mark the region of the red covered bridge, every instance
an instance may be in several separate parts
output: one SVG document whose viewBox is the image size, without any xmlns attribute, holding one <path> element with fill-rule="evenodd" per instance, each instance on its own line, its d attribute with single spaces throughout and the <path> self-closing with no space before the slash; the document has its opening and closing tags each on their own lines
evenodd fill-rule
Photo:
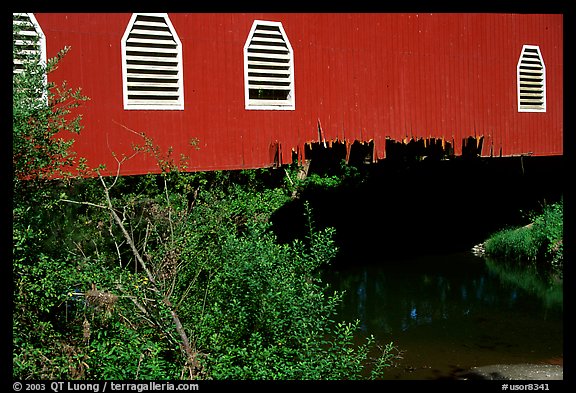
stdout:
<svg viewBox="0 0 576 393">
<path fill-rule="evenodd" d="M 114 13 L 40 13 L 27 15 L 45 44 L 46 57 L 52 57 L 66 45 L 72 48 L 51 77 L 81 88 L 91 100 L 82 108 L 84 129 L 74 147 L 93 167 L 104 162 L 112 173 L 117 169 L 113 155 L 132 154 L 132 144 L 143 141 L 129 130 L 146 133 L 164 150 L 172 147 L 175 153 L 190 156 L 189 170 L 197 171 L 267 167 L 310 158 L 314 147 L 339 147 L 347 158 L 359 146 L 367 159 L 374 162 L 390 156 L 393 147 L 415 145 L 425 155 L 435 150 L 454 157 L 471 152 L 480 156 L 561 155 L 563 151 L 563 15 L 510 14 L 294 13 L 281 14 L 211 13 L 126 14 Z M 154 160 L 140 153 L 122 166 L 122 174 L 141 174 L 158 171 Z"/>
</svg>

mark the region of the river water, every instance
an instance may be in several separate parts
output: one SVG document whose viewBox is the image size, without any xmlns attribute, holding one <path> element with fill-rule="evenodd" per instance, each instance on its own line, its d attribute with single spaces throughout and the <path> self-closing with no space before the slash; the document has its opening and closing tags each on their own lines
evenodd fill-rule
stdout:
<svg viewBox="0 0 576 393">
<path fill-rule="evenodd" d="M 475 256 L 467 251 L 390 259 L 358 259 L 335 264 L 323 272 L 323 279 L 332 289 L 345 292 L 338 317 L 346 321 L 360 320 L 359 343 L 368 335 L 373 335 L 382 345 L 393 341 L 398 350 L 399 357 L 387 371 L 386 379 L 439 379 L 454 378 L 457 374 L 475 366 L 509 363 L 563 363 L 563 303 L 561 286 L 552 287 L 534 275 L 500 269 L 501 264 Z"/>
</svg>

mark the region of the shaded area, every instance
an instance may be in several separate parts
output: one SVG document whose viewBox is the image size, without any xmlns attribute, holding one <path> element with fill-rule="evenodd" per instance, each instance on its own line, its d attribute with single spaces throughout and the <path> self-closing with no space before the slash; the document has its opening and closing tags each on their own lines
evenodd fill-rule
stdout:
<svg viewBox="0 0 576 393">
<path fill-rule="evenodd" d="M 372 259 L 384 255 L 396 256 L 434 253 L 449 250 L 468 250 L 485 239 L 492 233 L 507 226 L 524 225 L 528 221 L 526 214 L 533 209 L 539 209 L 542 204 L 558 201 L 563 192 L 563 157 L 511 157 L 507 158 L 487 158 L 413 161 L 401 159 L 386 159 L 370 165 L 357 164 L 359 175 L 352 179 L 343 178 L 341 187 L 324 189 L 316 188 L 302 191 L 300 198 L 285 206 L 273 215 L 274 230 L 281 242 L 304 236 L 303 201 L 307 200 L 311 205 L 316 223 L 320 227 L 331 226 L 336 228 L 336 237 L 342 260 L 350 261 L 350 256 Z M 340 176 L 339 167 L 334 157 L 312 160 L 309 172 Z M 358 248 L 358 243 L 368 245 Z"/>
<path fill-rule="evenodd" d="M 344 178 L 338 187 L 310 188 L 273 215 L 273 228 L 281 242 L 304 237 L 303 202 L 310 202 L 317 227 L 335 227 L 339 252 L 335 261 L 324 270 L 324 279 L 334 290 L 345 291 L 344 301 L 339 312 L 339 318 L 349 321 L 359 319 L 363 335 L 374 334 L 383 344 L 392 341 L 400 348 L 402 359 L 388 371 L 388 380 L 459 379 L 473 367 L 498 364 L 536 364 L 563 357 L 563 312 L 561 292 L 553 290 L 541 295 L 533 290 L 547 286 L 533 284 L 532 278 L 523 279 L 531 288 L 518 286 L 518 278 L 501 277 L 496 269 L 488 269 L 486 261 L 471 254 L 471 248 L 499 229 L 528 224 L 527 213 L 540 208 L 543 204 L 558 201 L 563 193 L 563 157 L 528 157 L 482 158 L 469 156 L 450 159 L 422 159 L 398 154 L 376 163 L 356 165 L 358 172 L 353 178 Z M 331 156 L 310 163 L 309 172 L 340 176 L 338 161 Z M 472 140 L 469 148 L 474 151 Z"/>
</svg>

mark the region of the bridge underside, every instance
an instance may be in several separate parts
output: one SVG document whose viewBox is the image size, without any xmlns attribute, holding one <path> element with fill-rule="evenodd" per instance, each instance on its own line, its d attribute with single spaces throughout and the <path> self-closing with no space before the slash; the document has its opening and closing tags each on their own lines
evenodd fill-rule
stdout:
<svg viewBox="0 0 576 393">
<path fill-rule="evenodd" d="M 306 142 L 303 149 L 292 149 L 291 161 L 300 163 L 313 161 L 322 165 L 337 164 L 343 161 L 352 165 L 375 163 L 382 160 L 420 161 L 425 160 L 446 160 L 458 157 L 465 158 L 488 157 L 503 157 L 501 148 L 495 151 L 494 146 L 484 146 L 484 136 L 471 136 L 461 139 L 459 149 L 455 148 L 456 141 L 442 138 L 406 138 L 402 140 L 397 140 L 390 138 L 386 138 L 384 150 L 384 154 L 379 156 L 376 151 L 374 140 L 363 141 L 355 140 L 351 142 L 346 140 L 337 140 Z M 281 145 L 277 143 L 271 146 L 271 160 L 274 166 L 280 166 L 284 161 L 282 157 Z M 531 151 L 517 156 L 532 156 Z M 460 155 L 455 154 L 456 150 L 461 151 Z"/>
</svg>

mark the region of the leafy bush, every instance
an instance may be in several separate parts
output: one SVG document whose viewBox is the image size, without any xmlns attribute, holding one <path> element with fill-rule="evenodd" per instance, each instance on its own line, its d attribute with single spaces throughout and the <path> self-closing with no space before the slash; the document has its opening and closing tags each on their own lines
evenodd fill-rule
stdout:
<svg viewBox="0 0 576 393">
<path fill-rule="evenodd" d="M 167 291 L 184 327 L 200 356 L 203 372 L 195 377 L 222 379 L 328 379 L 361 378 L 369 375 L 370 357 L 378 348 L 373 339 L 359 346 L 355 342 L 356 323 L 336 323 L 335 314 L 341 294 L 326 295 L 329 289 L 320 282 L 318 267 L 329 262 L 336 252 L 332 228 L 316 232 L 308 209 L 308 237 L 289 244 L 278 244 L 270 228 L 270 214 L 289 199 L 287 190 L 276 187 L 265 187 L 250 175 L 234 182 L 239 173 L 200 174 L 174 174 L 116 179 L 110 198 L 120 212 L 138 249 L 146 256 L 149 269 L 153 272 L 157 288 Z M 16 299 L 21 311 L 15 319 L 15 375 L 22 378 L 173 379 L 188 377 L 175 329 L 170 320 L 170 311 L 155 294 L 111 220 L 99 206 L 104 200 L 97 190 L 97 179 L 72 181 L 65 192 L 56 186 L 38 221 L 37 232 L 30 234 L 17 224 L 14 234 L 18 291 Z M 118 298 L 109 309 L 89 301 L 90 287 Z M 390 346 L 377 353 L 373 377 L 381 377 L 391 351 Z M 91 200 L 90 204 L 65 203 L 63 200 Z M 32 234 L 38 248 L 28 248 Z M 167 193 L 166 189 L 181 189 L 189 192 Z M 136 309 L 134 301 L 146 308 L 146 312 Z M 48 250 L 51 256 L 38 257 Z"/>
<path fill-rule="evenodd" d="M 550 262 L 554 271 L 562 277 L 563 261 L 563 199 L 557 203 L 544 206 L 543 212 L 538 215 L 533 215 L 533 230 L 537 238 L 541 239 L 542 243 L 541 247 L 545 260 Z"/>
<path fill-rule="evenodd" d="M 187 221 L 190 225 L 186 232 L 182 255 L 185 262 L 178 276 L 181 283 L 177 287 L 186 289 L 186 301 L 181 303 L 179 311 L 196 340 L 196 344 L 206 355 L 204 362 L 210 376 L 216 379 L 331 379 L 360 378 L 368 362 L 368 350 L 376 346 L 373 341 L 358 347 L 354 342 L 355 324 L 339 324 L 335 322 L 336 307 L 341 300 L 341 294 L 326 296 L 326 289 L 320 281 L 318 268 L 329 262 L 336 252 L 332 229 L 316 232 L 309 219 L 309 237 L 290 244 L 278 244 L 270 230 L 269 214 L 288 199 L 278 189 L 256 194 L 239 187 L 232 187 L 224 200 L 208 195 L 203 203 L 196 207 Z M 233 222 L 244 227 L 240 232 Z M 382 370 L 374 374 L 381 376 Z"/>
<path fill-rule="evenodd" d="M 363 181 L 360 171 L 357 167 L 347 164 L 346 160 L 341 160 L 338 165 L 332 167 L 318 168 L 318 172 L 309 172 L 306 176 L 302 176 L 303 167 L 295 164 L 285 169 L 287 176 L 287 187 L 291 189 L 295 194 L 302 191 L 335 189 L 341 187 L 352 187 Z"/>
<path fill-rule="evenodd" d="M 563 259 L 563 201 L 550 205 L 546 205 L 540 213 L 531 212 L 529 216 L 531 223 L 523 227 L 504 229 L 492 235 L 485 243 L 485 251 L 487 256 L 515 262 L 519 264 L 529 265 L 542 267 L 556 275 L 562 277 Z"/>
</svg>

